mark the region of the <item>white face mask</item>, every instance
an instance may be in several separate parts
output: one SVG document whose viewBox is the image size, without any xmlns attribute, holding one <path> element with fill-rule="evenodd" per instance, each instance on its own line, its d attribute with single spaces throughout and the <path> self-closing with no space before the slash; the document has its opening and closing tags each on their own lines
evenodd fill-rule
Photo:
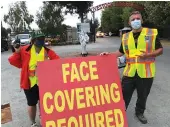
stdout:
<svg viewBox="0 0 170 127">
<path fill-rule="evenodd" d="M 131 27 L 134 29 L 139 29 L 141 26 L 141 20 L 136 20 L 136 19 L 133 21 L 131 21 Z"/>
</svg>

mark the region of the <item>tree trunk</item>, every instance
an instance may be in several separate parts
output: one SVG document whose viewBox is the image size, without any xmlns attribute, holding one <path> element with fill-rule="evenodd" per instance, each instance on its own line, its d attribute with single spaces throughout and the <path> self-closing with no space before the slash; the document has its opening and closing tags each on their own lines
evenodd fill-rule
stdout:
<svg viewBox="0 0 170 127">
<path fill-rule="evenodd" d="M 82 16 L 81 19 L 81 23 L 84 23 L 84 20 Z"/>
<path fill-rule="evenodd" d="M 81 22 L 82 23 L 84 23 L 84 18 L 83 14 L 80 14 Z"/>
</svg>

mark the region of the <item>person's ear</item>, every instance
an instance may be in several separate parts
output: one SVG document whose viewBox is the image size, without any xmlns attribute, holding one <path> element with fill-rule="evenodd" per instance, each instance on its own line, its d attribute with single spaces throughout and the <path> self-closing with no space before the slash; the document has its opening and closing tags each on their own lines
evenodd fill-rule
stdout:
<svg viewBox="0 0 170 127">
<path fill-rule="evenodd" d="M 130 19 L 128 23 L 129 25 L 130 27 L 131 25 Z"/>
</svg>

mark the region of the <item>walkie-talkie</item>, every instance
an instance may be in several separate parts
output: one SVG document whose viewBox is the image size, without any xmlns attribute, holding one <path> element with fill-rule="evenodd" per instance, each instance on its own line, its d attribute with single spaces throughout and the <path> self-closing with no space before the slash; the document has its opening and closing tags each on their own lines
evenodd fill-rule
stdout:
<svg viewBox="0 0 170 127">
<path fill-rule="evenodd" d="M 20 46 L 20 40 L 17 36 L 17 38 L 14 43 L 15 47 L 13 48 L 19 48 Z"/>
<path fill-rule="evenodd" d="M 19 40 L 17 36 L 17 39 L 14 41 L 12 49 L 12 52 L 15 52 L 15 47 L 17 50 L 20 46 L 20 38 Z"/>
</svg>

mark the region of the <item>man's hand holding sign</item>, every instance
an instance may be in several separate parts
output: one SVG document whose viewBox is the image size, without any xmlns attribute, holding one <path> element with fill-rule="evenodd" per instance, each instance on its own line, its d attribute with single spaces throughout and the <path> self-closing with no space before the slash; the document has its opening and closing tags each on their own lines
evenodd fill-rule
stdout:
<svg viewBox="0 0 170 127">
<path fill-rule="evenodd" d="M 125 111 L 124 103 L 121 90 L 120 81 L 115 55 L 109 55 L 105 57 L 96 56 L 98 57 L 90 57 L 82 59 L 83 58 L 77 58 L 63 59 L 39 63 L 38 68 L 38 74 L 40 93 L 40 98 L 42 119 L 42 123 L 43 127 L 128 127 L 126 118 Z"/>
</svg>

